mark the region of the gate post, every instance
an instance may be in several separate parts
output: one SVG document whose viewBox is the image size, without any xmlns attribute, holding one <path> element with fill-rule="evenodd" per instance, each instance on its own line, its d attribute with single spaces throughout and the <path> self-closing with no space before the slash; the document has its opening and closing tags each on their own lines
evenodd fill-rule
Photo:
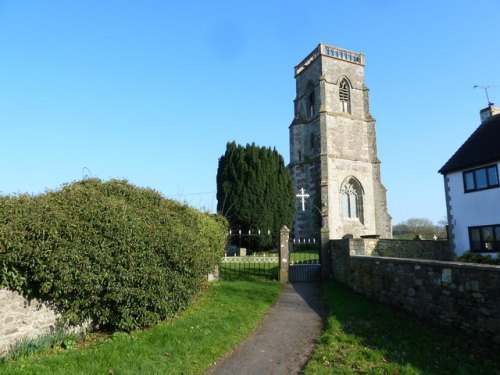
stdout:
<svg viewBox="0 0 500 375">
<path fill-rule="evenodd" d="M 289 280 L 289 236 L 290 230 L 284 225 L 280 230 L 280 239 L 279 258 L 280 262 L 279 263 L 279 280 L 281 284 L 286 284 Z"/>
<path fill-rule="evenodd" d="M 321 232 L 321 247 L 320 252 L 321 274 L 321 280 L 324 281 L 330 280 L 331 276 L 331 265 L 330 246 L 329 229 L 327 225 L 324 225 L 321 229 L 320 234 Z"/>
</svg>

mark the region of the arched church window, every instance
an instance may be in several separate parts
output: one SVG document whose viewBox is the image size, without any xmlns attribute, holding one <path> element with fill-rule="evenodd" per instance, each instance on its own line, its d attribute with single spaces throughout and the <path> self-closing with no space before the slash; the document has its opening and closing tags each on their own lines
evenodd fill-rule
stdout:
<svg viewBox="0 0 500 375">
<path fill-rule="evenodd" d="M 349 219 L 359 219 L 360 222 L 363 223 L 363 191 L 361 186 L 359 182 L 354 178 L 350 178 L 342 187 L 341 192 L 342 199 L 343 217 Z"/>
<path fill-rule="evenodd" d="M 341 106 L 341 111 L 345 113 L 351 113 L 351 106 L 350 87 L 348 82 L 345 78 L 340 82 L 339 89 L 339 95 Z"/>
</svg>

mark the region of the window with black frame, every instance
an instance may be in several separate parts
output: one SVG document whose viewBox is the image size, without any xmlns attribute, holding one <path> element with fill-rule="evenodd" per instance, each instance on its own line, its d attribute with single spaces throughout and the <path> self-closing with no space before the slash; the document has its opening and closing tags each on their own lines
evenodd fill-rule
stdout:
<svg viewBox="0 0 500 375">
<path fill-rule="evenodd" d="M 495 165 L 492 165 L 476 169 L 463 172 L 464 190 L 466 193 L 498 187 L 499 187 L 499 180 L 497 166 Z"/>
<path fill-rule="evenodd" d="M 469 227 L 470 250 L 474 251 L 483 252 L 500 252 L 500 224 L 496 225 L 481 226 L 473 227 Z"/>
</svg>

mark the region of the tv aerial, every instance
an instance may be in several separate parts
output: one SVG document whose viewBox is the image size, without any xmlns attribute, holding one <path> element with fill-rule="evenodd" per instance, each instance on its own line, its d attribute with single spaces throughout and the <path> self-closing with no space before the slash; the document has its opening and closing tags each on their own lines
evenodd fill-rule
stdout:
<svg viewBox="0 0 500 375">
<path fill-rule="evenodd" d="M 491 88 L 495 87 L 499 87 L 500 85 L 474 85 L 472 89 L 481 88 L 485 90 L 486 98 L 487 98 L 488 106 L 491 106 L 495 104 L 491 102 L 489 98 L 488 89 Z"/>
</svg>

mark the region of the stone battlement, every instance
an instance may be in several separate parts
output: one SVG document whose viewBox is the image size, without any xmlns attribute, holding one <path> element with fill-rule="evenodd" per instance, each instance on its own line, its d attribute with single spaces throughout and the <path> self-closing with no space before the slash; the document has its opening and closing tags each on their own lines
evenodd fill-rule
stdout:
<svg viewBox="0 0 500 375">
<path fill-rule="evenodd" d="M 296 76 L 302 72 L 309 64 L 321 55 L 328 56 L 337 59 L 348 61 L 356 64 L 363 65 L 365 64 L 365 60 L 364 55 L 351 51 L 335 47 L 322 43 L 320 43 L 310 54 L 295 67 L 295 74 Z"/>
</svg>

